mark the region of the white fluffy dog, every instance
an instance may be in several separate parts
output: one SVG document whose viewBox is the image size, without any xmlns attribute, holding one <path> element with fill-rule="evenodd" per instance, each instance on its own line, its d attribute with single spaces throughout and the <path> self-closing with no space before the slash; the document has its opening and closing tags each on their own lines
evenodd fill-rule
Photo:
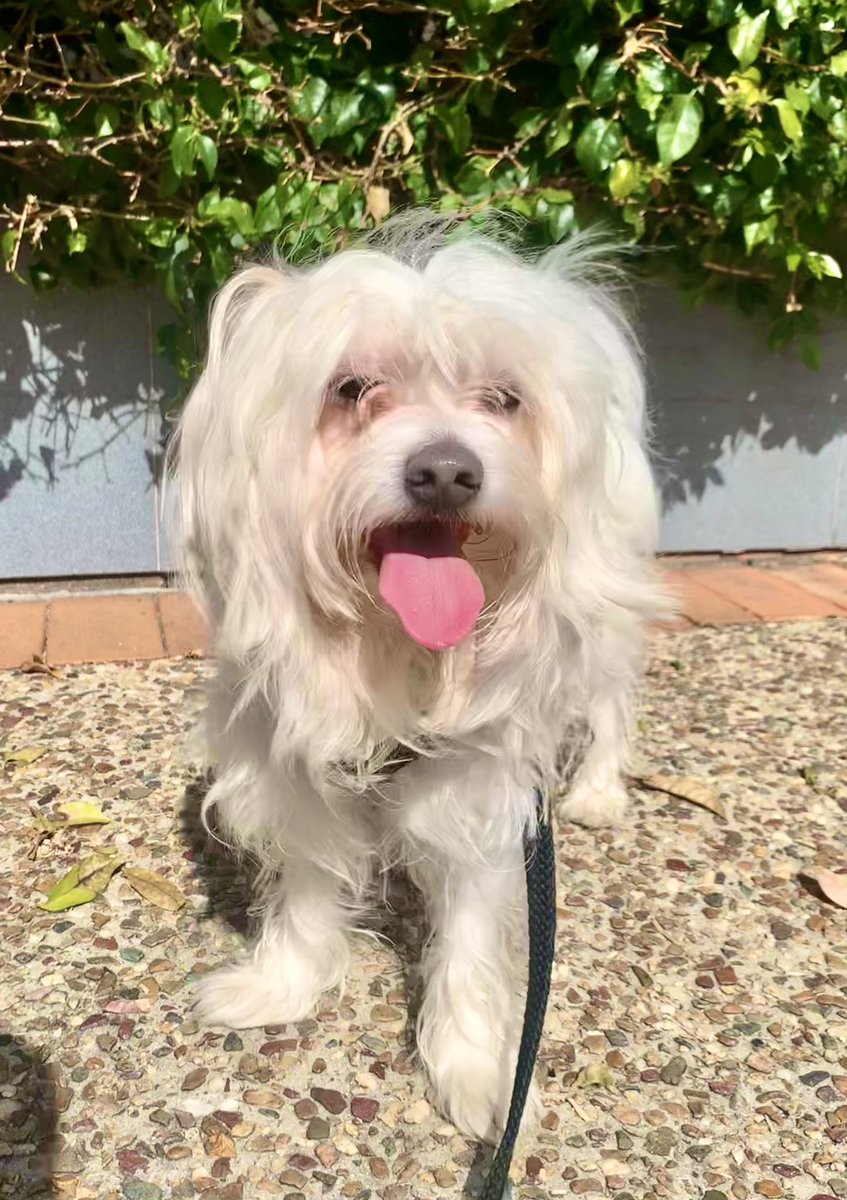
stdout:
<svg viewBox="0 0 847 1200">
<path fill-rule="evenodd" d="M 262 860 L 262 931 L 247 959 L 205 977 L 200 1006 L 209 1022 L 244 1028 L 304 1018 L 324 990 L 342 983 L 348 962 L 348 933 L 385 862 L 405 864 L 425 899 L 431 932 L 424 958 L 419 1047 L 443 1106 L 460 1130 L 490 1139 L 506 1119 L 521 1021 L 525 907 L 521 838 L 534 819 L 533 786 L 554 781 L 566 730 L 586 720 L 592 739 L 562 811 L 589 826 L 619 820 L 627 803 L 622 777 L 645 624 L 665 609 L 655 573 L 656 503 L 645 447 L 644 391 L 638 350 L 614 299 L 595 281 L 593 243 L 577 239 L 529 261 L 502 243 L 418 214 L 371 241 L 306 268 L 248 266 L 225 285 L 212 310 L 208 360 L 181 419 L 179 467 L 188 572 L 213 623 L 217 668 L 206 719 L 217 776 L 205 802 L 223 836 Z M 414 758 L 393 774 L 390 759 Z"/>
</svg>

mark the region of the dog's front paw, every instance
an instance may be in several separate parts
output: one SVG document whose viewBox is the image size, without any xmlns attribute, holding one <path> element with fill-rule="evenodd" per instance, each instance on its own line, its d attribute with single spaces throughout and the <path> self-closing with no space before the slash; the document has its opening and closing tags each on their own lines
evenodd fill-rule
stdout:
<svg viewBox="0 0 847 1200">
<path fill-rule="evenodd" d="M 565 821 L 572 821 L 590 828 L 595 828 L 621 824 L 626 813 L 628 802 L 626 790 L 619 777 L 608 778 L 600 777 L 577 778 L 571 790 L 557 808 L 558 817 Z"/>
<path fill-rule="evenodd" d="M 497 1054 L 494 1049 L 471 1043 L 454 1030 L 444 1032 L 430 1041 L 426 1053 L 426 1060 L 440 1106 L 460 1131 L 482 1141 L 496 1143 L 502 1134 L 508 1115 L 513 1085 L 516 1054 Z M 531 1084 L 521 1128 L 531 1128 L 537 1121 L 540 1110 L 540 1092 L 534 1079 Z"/>
<path fill-rule="evenodd" d="M 271 1024 L 281 1024 L 302 1019 L 310 1014 L 315 1006 L 320 990 L 311 986 L 303 979 L 286 980 L 277 967 L 272 970 L 265 969 L 260 961 L 253 958 L 212 972 L 201 979 L 198 987 L 199 995 L 196 1010 L 201 1020 L 210 1025 L 220 1025 L 235 1029 L 245 1029 Z"/>
</svg>

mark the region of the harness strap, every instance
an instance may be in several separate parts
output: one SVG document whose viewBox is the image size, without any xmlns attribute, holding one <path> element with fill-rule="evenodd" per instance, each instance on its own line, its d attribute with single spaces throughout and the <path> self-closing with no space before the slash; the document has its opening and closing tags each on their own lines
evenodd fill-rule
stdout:
<svg viewBox="0 0 847 1200">
<path fill-rule="evenodd" d="M 528 915 L 529 953 L 527 993 L 519 1052 L 509 1112 L 504 1132 L 479 1196 L 479 1200 L 508 1200 L 513 1195 L 508 1175 L 534 1070 L 545 1018 L 554 958 L 556 925 L 555 854 L 546 803 L 541 791 L 536 789 L 537 833 L 533 838 L 528 832 L 524 839 L 524 852 Z"/>
</svg>

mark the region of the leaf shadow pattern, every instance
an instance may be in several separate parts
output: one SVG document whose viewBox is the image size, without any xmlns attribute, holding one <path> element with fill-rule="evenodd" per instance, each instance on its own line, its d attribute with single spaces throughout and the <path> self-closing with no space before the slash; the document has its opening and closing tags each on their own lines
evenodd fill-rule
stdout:
<svg viewBox="0 0 847 1200">
<path fill-rule="evenodd" d="M 28 1045 L 12 1033 L 4 1032 L 0 1034 L 0 1183 L 0 1197 L 4 1200 L 45 1200 L 54 1195 L 52 1184 L 61 1141 L 58 1126 L 60 1092 L 58 1067 L 47 1060 L 40 1048 Z"/>
<path fill-rule="evenodd" d="M 819 460 L 832 442 L 843 438 L 847 424 L 847 353 L 843 324 L 829 324 L 821 333 L 822 369 L 816 373 L 800 362 L 794 349 L 779 354 L 767 350 L 764 327 L 725 308 L 707 304 L 694 312 L 685 311 L 678 293 L 656 286 L 644 289 L 639 324 L 646 355 L 650 404 L 653 420 L 652 450 L 664 513 L 702 501 L 710 489 L 732 487 L 741 505 L 749 505 L 744 520 L 754 541 L 763 488 L 773 487 L 772 495 L 790 496 L 791 487 L 805 488 L 808 479 L 801 469 L 804 457 Z M 832 457 L 832 489 L 838 488 L 835 461 Z M 828 478 L 817 475 L 820 488 L 829 486 Z"/>
</svg>

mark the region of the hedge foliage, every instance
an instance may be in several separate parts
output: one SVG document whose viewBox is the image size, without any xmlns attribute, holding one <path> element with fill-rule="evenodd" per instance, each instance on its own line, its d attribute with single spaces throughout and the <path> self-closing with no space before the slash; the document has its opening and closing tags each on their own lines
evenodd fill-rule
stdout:
<svg viewBox="0 0 847 1200">
<path fill-rule="evenodd" d="M 666 251 L 644 257 L 655 269 L 674 270 L 694 296 L 730 292 L 744 309 L 768 312 L 771 344 L 781 346 L 796 337 L 807 362 L 817 362 L 816 311 L 844 307 L 839 259 L 847 197 L 847 41 L 844 0 L 658 0 L 459 0 L 432 5 L 406 0 L 206 0 L 190 3 L 43 0 L 35 6 L 0 6 L 0 216 L 5 267 L 43 287 L 64 279 L 84 286 L 158 274 L 180 318 L 162 333 L 166 349 L 187 374 L 198 356 L 193 331 L 212 291 L 246 252 L 273 243 L 294 257 L 337 244 L 340 231 L 363 228 L 397 207 L 421 202 L 476 211 L 493 204 L 527 216 L 532 237 L 549 242 L 599 218 L 621 229 L 630 241 Z"/>
</svg>

